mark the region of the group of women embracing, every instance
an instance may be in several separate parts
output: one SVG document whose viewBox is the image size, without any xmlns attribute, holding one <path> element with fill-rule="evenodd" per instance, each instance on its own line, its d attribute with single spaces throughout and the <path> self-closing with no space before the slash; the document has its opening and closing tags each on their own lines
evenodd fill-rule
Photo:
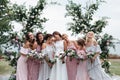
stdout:
<svg viewBox="0 0 120 80">
<path fill-rule="evenodd" d="M 59 32 L 55 31 L 54 30 L 53 34 L 48 34 L 44 35 L 40 32 L 37 33 L 35 37 L 31 32 L 27 32 L 23 47 L 21 47 L 20 53 L 21 55 L 18 60 L 17 64 L 17 68 L 16 79 L 19 80 L 112 80 L 110 76 L 105 73 L 101 66 L 101 64 L 99 56 L 101 52 L 101 51 L 100 47 L 95 39 L 94 33 L 91 31 L 87 33 L 85 41 L 84 39 L 80 39 L 73 41 L 68 39 L 68 37 L 66 34 L 62 34 L 62 36 Z M 36 59 L 32 57 L 27 57 L 27 55 L 31 50 L 35 50 L 39 53 L 41 53 L 44 55 L 44 59 L 42 60 Z M 71 49 L 73 50 L 77 53 L 74 54 L 78 55 L 78 58 L 67 56 L 65 54 L 66 51 Z M 90 59 L 88 56 L 88 52 L 90 55 L 90 53 L 94 54 Z M 60 55 L 64 56 L 61 59 L 60 57 L 59 59 Z M 53 62 L 55 58 L 55 62 L 54 63 L 50 62 L 53 60 Z M 79 58 L 81 57 L 82 54 L 83 59 Z"/>
</svg>

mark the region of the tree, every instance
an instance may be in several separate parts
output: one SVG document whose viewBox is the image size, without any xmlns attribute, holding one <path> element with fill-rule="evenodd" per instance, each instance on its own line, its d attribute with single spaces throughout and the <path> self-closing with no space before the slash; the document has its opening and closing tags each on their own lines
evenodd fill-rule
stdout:
<svg viewBox="0 0 120 80">
<path fill-rule="evenodd" d="M 29 10 L 25 8 L 27 7 L 23 5 L 18 6 L 17 4 L 9 4 L 11 3 L 7 0 L 0 0 L 0 36 L 1 34 L 0 39 L 0 47 L 1 45 L 0 49 L 2 49 L 3 45 L 1 44 L 7 44 L 3 47 L 5 47 L 5 49 L 9 47 L 10 46 L 19 47 L 23 40 L 23 36 L 22 38 L 18 38 L 24 35 L 25 33 L 30 32 L 36 32 L 36 30 L 43 32 L 44 27 L 43 26 L 42 24 L 46 22 L 48 20 L 44 17 L 42 17 L 42 13 L 46 4 L 46 0 L 38 0 L 37 5 L 35 7 L 31 7 Z M 11 52 L 5 51 L 5 53 L 4 53 L 6 56 L 6 60 L 10 62 L 10 66 L 14 67 L 15 69 L 16 70 L 16 66 L 17 60 L 19 56 L 15 53 L 17 52 Z M 13 32 L 14 25 L 13 27 L 12 25 L 12 21 L 17 22 L 21 24 L 22 24 L 23 27 L 21 31 L 20 30 L 20 34 L 19 36 L 18 32 Z M 16 80 L 14 74 L 15 74 L 15 70 L 11 75 L 9 80 Z M 8 44 L 9 42 L 9 45 Z M 16 46 L 17 45 L 19 46 Z"/>
<path fill-rule="evenodd" d="M 24 33 L 29 32 L 35 32 L 37 28 L 38 29 L 40 29 L 38 30 L 43 31 L 44 26 L 43 28 L 42 23 L 44 23 L 48 20 L 47 19 L 43 17 L 42 19 L 42 11 L 43 11 L 46 4 L 46 1 L 44 0 L 39 0 L 36 6 L 35 7 L 31 7 L 30 10 L 27 10 L 25 6 L 23 5 L 19 6 L 16 4 L 13 5 L 14 20 L 18 22 L 20 22 L 24 25 L 23 26 L 22 32 Z"/>
<path fill-rule="evenodd" d="M 9 1 L 7 0 L 0 0 L 0 58 L 2 55 L 2 46 L 3 48 L 2 44 L 4 44 L 9 41 L 11 36 L 9 34 L 12 32 L 13 28 L 11 24 L 11 19 L 10 21 L 11 12 L 10 14 L 11 10 L 11 9 L 9 5 Z"/>
<path fill-rule="evenodd" d="M 80 34 L 81 33 L 85 35 L 86 35 L 87 32 L 92 31 L 95 33 L 97 38 L 98 38 L 100 45 L 100 46 L 102 50 L 101 59 L 103 59 L 104 62 L 103 63 L 104 66 L 103 66 L 106 70 L 106 72 L 109 72 L 109 65 L 105 65 L 108 64 L 107 61 L 108 57 L 109 57 L 108 55 L 109 51 L 108 47 L 110 46 L 114 47 L 113 42 L 112 44 L 113 37 L 111 35 L 105 34 L 104 33 L 103 37 L 100 37 L 99 35 L 105 27 L 107 24 L 107 17 L 103 17 L 100 19 L 96 21 L 94 21 L 93 25 L 92 23 L 94 18 L 93 17 L 95 13 L 99 9 L 99 5 L 105 1 L 97 0 L 95 0 L 95 2 L 89 2 L 89 4 L 88 4 L 84 7 L 82 7 L 82 4 L 78 4 L 73 2 L 74 1 L 69 1 L 69 2 L 66 6 L 67 14 L 66 12 L 66 17 L 68 17 L 69 16 L 72 20 L 72 22 L 68 23 L 68 27 L 69 25 L 68 30 L 71 31 L 72 31 L 72 35 Z M 109 42 L 109 46 L 108 44 Z"/>
<path fill-rule="evenodd" d="M 109 57 L 109 52 L 110 52 L 109 48 L 112 47 L 115 49 L 115 46 L 113 42 L 111 41 L 115 39 L 110 35 L 106 33 L 107 34 L 105 34 L 102 36 L 100 41 L 99 42 L 100 46 L 102 50 L 101 56 L 100 57 L 104 62 L 103 61 L 102 66 L 108 74 L 109 72 L 110 74 L 110 69 L 109 71 L 110 67 L 110 63 L 108 59 Z"/>
<path fill-rule="evenodd" d="M 94 24 L 91 24 L 92 20 L 93 22 L 93 17 L 95 13 L 99 8 L 99 6 L 103 1 L 96 0 L 96 3 L 92 3 L 88 2 L 91 4 L 87 4 L 86 7 L 82 7 L 82 4 L 77 4 L 72 1 L 69 1 L 69 4 L 67 5 L 66 6 L 67 13 L 66 16 L 70 16 L 73 22 L 68 23 L 69 27 L 68 30 L 72 31 L 73 36 L 74 34 L 78 34 L 82 32 L 83 33 L 87 33 L 88 31 L 92 31 L 96 33 L 101 33 L 103 28 L 107 25 L 107 22 L 105 17 L 102 18 L 94 22 Z"/>
<path fill-rule="evenodd" d="M 12 26 L 10 22 L 11 22 L 10 17 L 11 14 L 10 13 L 11 10 L 7 7 L 9 7 L 8 0 L 0 0 L 0 36 L 1 34 L 0 39 L 0 45 L 6 43 L 8 40 L 9 42 L 10 36 L 8 35 L 12 30 Z"/>
</svg>

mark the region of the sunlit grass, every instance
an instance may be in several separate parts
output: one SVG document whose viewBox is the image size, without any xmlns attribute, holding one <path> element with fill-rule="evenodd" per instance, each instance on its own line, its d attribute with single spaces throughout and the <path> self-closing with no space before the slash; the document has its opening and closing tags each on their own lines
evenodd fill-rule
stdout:
<svg viewBox="0 0 120 80">
<path fill-rule="evenodd" d="M 13 70 L 13 69 L 14 68 L 10 67 L 8 62 L 4 60 L 0 60 L 0 75 L 10 74 Z M 120 59 L 110 59 L 111 65 L 110 70 L 112 74 L 119 75 L 120 77 Z"/>
<path fill-rule="evenodd" d="M 110 70 L 112 74 L 119 75 L 120 77 L 120 59 L 112 59 L 110 60 L 111 64 Z"/>
<path fill-rule="evenodd" d="M 4 60 L 0 60 L 0 75 L 4 75 L 9 74 L 13 71 L 13 68 L 11 66 L 10 67 L 8 62 Z"/>
</svg>

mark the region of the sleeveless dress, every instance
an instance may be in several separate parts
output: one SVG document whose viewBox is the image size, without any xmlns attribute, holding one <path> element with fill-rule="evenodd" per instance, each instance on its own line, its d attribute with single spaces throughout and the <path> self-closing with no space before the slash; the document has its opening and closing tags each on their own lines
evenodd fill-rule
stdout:
<svg viewBox="0 0 120 80">
<path fill-rule="evenodd" d="M 58 58 L 56 58 L 56 63 L 53 65 L 50 77 L 50 80 L 68 80 L 67 71 L 66 67 L 66 63 L 62 63 L 62 60 Z M 55 56 L 57 56 L 61 53 L 64 52 L 64 41 L 62 40 L 58 41 L 57 40 L 54 44 L 55 50 Z"/>
<path fill-rule="evenodd" d="M 38 80 L 39 73 L 40 65 L 40 61 L 35 59 L 31 59 L 31 57 L 29 60 L 29 57 L 27 61 L 28 73 L 28 80 Z M 38 52 L 40 52 L 40 47 L 39 47 L 35 50 Z"/>
<path fill-rule="evenodd" d="M 50 77 L 51 72 L 51 68 L 50 68 L 45 60 L 44 61 L 44 62 L 41 66 L 41 68 L 39 72 L 39 76 L 38 80 L 48 80 Z M 54 49 L 53 45 L 47 45 L 45 49 L 42 50 L 42 52 L 43 54 L 48 55 L 49 58 L 52 59 L 53 59 Z"/>
<path fill-rule="evenodd" d="M 27 67 L 27 57 L 22 55 L 21 55 L 18 60 L 17 63 L 17 69 L 16 76 L 16 80 L 28 80 L 27 75 L 28 74 Z M 20 53 L 25 54 L 25 55 L 28 54 L 29 50 L 30 49 L 21 47 Z"/>
<path fill-rule="evenodd" d="M 82 59 L 79 63 L 79 64 L 77 68 L 77 72 L 76 79 L 74 80 L 90 80 L 88 73 L 87 66 L 87 60 L 82 61 Z M 79 55 L 83 55 L 83 57 L 86 57 L 87 56 L 84 50 L 77 50 L 78 57 Z"/>
<path fill-rule="evenodd" d="M 68 80 L 75 80 L 77 72 L 77 60 L 74 58 L 72 58 L 71 62 L 69 57 L 68 56 L 66 60 L 67 72 L 68 76 Z M 68 46 L 67 45 L 67 49 L 75 49 L 76 51 L 76 46 L 75 48 L 74 44 L 72 44 Z"/>
<path fill-rule="evenodd" d="M 93 63 L 92 64 L 90 60 L 89 59 L 87 65 L 88 69 L 89 77 L 90 75 L 90 80 L 112 80 L 112 79 L 109 75 L 108 76 L 106 72 L 105 74 L 105 72 L 101 66 L 101 64 L 99 56 L 97 56 L 97 57 Z M 86 47 L 86 52 L 93 52 L 93 53 L 97 52 L 101 53 L 101 50 L 99 45 L 94 46 L 96 45 L 92 45 L 88 47 Z"/>
</svg>

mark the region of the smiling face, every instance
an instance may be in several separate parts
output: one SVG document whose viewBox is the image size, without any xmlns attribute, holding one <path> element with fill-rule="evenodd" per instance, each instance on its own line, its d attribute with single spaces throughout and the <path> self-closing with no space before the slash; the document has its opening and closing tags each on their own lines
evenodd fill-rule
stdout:
<svg viewBox="0 0 120 80">
<path fill-rule="evenodd" d="M 53 36 L 48 39 L 49 43 L 53 43 L 54 39 Z"/>
<path fill-rule="evenodd" d="M 67 34 L 63 34 L 62 37 L 64 40 L 68 41 L 68 35 Z"/>
<path fill-rule="evenodd" d="M 60 40 L 61 38 L 59 35 L 55 34 L 54 36 L 55 40 Z"/>
<path fill-rule="evenodd" d="M 31 41 L 32 39 L 33 41 L 34 37 L 33 33 L 31 33 L 31 32 L 28 34 Z"/>
<path fill-rule="evenodd" d="M 92 32 L 88 32 L 87 34 L 87 38 L 92 38 L 90 39 L 94 38 L 94 32 L 90 31 Z"/>
<path fill-rule="evenodd" d="M 43 40 L 43 36 L 44 35 L 40 34 L 39 33 L 38 38 L 41 42 Z"/>
</svg>

